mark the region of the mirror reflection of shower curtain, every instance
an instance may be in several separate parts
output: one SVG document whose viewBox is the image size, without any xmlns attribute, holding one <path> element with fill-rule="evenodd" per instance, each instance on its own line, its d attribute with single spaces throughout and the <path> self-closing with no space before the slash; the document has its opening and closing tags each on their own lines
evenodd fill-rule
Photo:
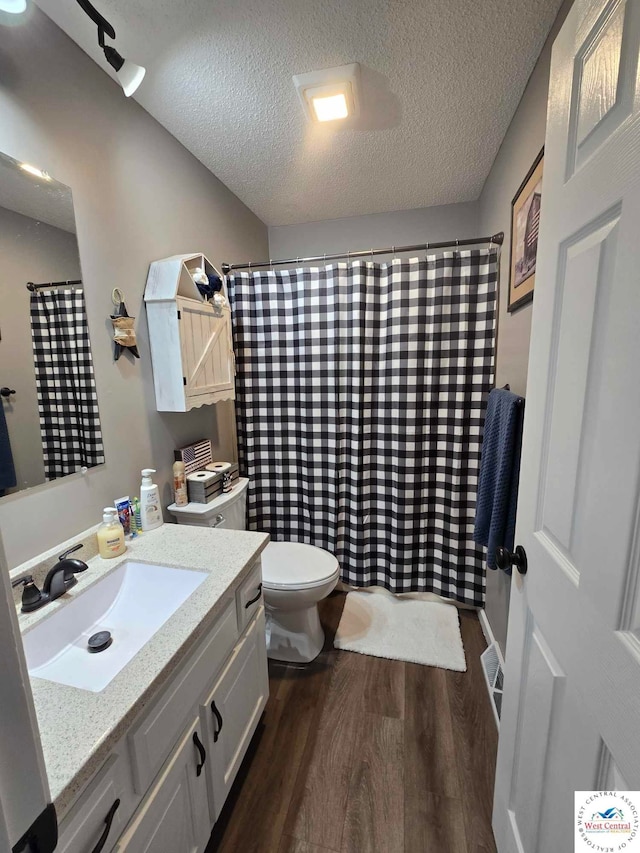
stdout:
<svg viewBox="0 0 640 853">
<path fill-rule="evenodd" d="M 497 266 L 497 252 L 494 248 L 453 252 L 384 264 L 358 261 L 315 268 L 235 274 L 229 280 L 237 364 L 236 405 L 240 464 L 249 479 L 248 526 L 271 533 L 273 539 L 297 540 L 326 548 L 340 560 L 342 580 L 356 586 L 380 585 L 394 592 L 428 591 L 481 607 L 484 601 L 485 575 L 483 550 L 473 542 L 475 503 L 484 410 L 493 383 Z"/>
<path fill-rule="evenodd" d="M 46 480 L 52 480 L 104 462 L 104 452 L 83 289 L 45 290 L 32 293 L 30 303 L 31 329 L 41 432 Z"/>
</svg>

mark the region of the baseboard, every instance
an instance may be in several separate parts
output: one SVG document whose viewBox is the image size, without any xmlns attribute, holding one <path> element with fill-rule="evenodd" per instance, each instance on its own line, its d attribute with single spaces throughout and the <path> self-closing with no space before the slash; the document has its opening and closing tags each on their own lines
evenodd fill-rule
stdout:
<svg viewBox="0 0 640 853">
<path fill-rule="evenodd" d="M 481 628 L 488 647 L 489 646 L 494 643 L 496 643 L 485 609 L 483 608 L 478 610 L 478 616 Z"/>
</svg>

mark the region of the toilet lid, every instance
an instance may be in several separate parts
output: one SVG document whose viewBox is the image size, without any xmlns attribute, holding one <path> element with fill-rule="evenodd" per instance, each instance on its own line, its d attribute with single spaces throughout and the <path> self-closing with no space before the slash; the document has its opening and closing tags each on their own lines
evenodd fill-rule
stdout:
<svg viewBox="0 0 640 853">
<path fill-rule="evenodd" d="M 302 543 L 290 542 L 270 542 L 262 554 L 262 577 L 264 586 L 275 589 L 302 588 L 319 585 L 336 575 L 339 569 L 338 561 L 332 554 L 318 547 Z"/>
</svg>

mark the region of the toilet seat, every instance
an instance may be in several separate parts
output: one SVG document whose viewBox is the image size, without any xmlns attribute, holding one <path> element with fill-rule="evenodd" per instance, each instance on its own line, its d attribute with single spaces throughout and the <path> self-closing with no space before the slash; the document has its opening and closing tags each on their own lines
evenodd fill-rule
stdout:
<svg viewBox="0 0 640 853">
<path fill-rule="evenodd" d="M 278 590 L 301 590 L 322 586 L 339 575 L 339 564 L 335 556 L 324 550 L 312 545 L 295 542 L 269 542 L 262 554 L 262 579 L 264 588 Z"/>
</svg>

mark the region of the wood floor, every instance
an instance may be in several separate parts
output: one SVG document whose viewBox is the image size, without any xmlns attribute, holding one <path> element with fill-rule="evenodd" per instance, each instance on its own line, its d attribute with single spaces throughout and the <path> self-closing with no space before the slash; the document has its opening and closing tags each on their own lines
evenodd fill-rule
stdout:
<svg viewBox="0 0 640 853">
<path fill-rule="evenodd" d="M 321 603 L 321 616 L 327 636 L 324 650 L 314 663 L 306 667 L 270 662 L 270 698 L 263 718 L 207 849 L 207 853 L 457 853 L 496 853 L 490 822 L 497 735 L 478 658 L 486 645 L 475 613 L 459 612 L 468 670 L 461 673 L 334 650 L 332 641 L 344 604 L 344 594 L 337 593 Z"/>
</svg>

